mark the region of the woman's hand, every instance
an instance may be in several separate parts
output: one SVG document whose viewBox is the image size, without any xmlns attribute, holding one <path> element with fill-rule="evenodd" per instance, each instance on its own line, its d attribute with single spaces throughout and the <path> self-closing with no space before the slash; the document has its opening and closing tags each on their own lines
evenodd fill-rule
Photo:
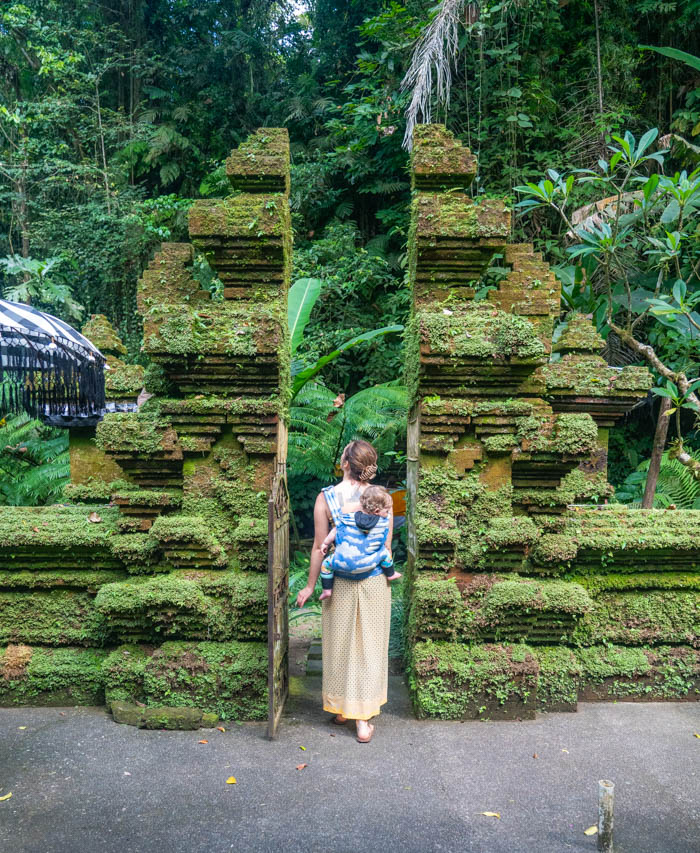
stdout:
<svg viewBox="0 0 700 853">
<path fill-rule="evenodd" d="M 296 602 L 296 606 L 299 608 L 303 608 L 308 599 L 310 598 L 313 593 L 313 588 L 308 586 L 307 586 L 299 591 Z"/>
</svg>

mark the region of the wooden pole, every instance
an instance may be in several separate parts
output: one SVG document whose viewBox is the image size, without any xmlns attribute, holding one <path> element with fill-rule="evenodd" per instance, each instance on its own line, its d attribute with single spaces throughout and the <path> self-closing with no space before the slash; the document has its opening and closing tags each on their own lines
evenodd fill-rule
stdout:
<svg viewBox="0 0 700 853">
<path fill-rule="evenodd" d="M 614 783 L 606 780 L 599 780 L 599 809 L 598 832 L 598 850 L 604 853 L 613 853 L 613 835 Z"/>
</svg>

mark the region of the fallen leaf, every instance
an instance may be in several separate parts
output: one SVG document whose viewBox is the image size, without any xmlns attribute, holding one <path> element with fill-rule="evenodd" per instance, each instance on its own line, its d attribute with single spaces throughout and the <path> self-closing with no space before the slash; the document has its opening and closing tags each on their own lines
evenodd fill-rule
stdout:
<svg viewBox="0 0 700 853">
<path fill-rule="evenodd" d="M 59 715 L 64 716 L 66 716 L 66 713 L 64 712 L 59 712 Z"/>
<path fill-rule="evenodd" d="M 334 733 L 330 733 L 331 738 L 332 737 L 336 737 L 336 734 Z"/>
<path fill-rule="evenodd" d="M 569 753 L 568 749 L 562 748 L 562 752 L 567 754 Z"/>
<path fill-rule="evenodd" d="M 697 738 L 700 738 L 700 733 L 696 732 L 694 732 L 694 736 Z"/>
<path fill-rule="evenodd" d="M 4 801 L 7 800 L 12 797 L 12 792 L 9 792 L 9 793 L 3 796 L 0 796 L 0 801 Z"/>
<path fill-rule="evenodd" d="M 302 746 L 299 746 L 299 749 L 303 751 L 306 751 L 306 747 Z"/>
<path fill-rule="evenodd" d="M 35 526 L 32 528 L 33 532 L 39 533 L 40 532 L 38 527 Z"/>
<path fill-rule="evenodd" d="M 585 835 L 590 836 L 597 834 L 598 830 L 598 829 L 597 825 L 593 825 L 583 831 Z"/>
<path fill-rule="evenodd" d="M 204 739 L 198 741 L 199 744 L 208 744 L 208 740 Z"/>
<path fill-rule="evenodd" d="M 223 733 L 226 731 L 224 727 L 220 726 L 216 727 L 218 731 L 222 732 Z"/>
<path fill-rule="evenodd" d="M 125 771 L 123 775 L 126 776 L 130 776 L 133 775 L 129 772 Z"/>
<path fill-rule="evenodd" d="M 344 393 L 340 393 L 333 401 L 333 405 L 335 408 L 339 408 L 343 406 L 345 402 L 346 396 Z"/>
<path fill-rule="evenodd" d="M 500 819 L 501 817 L 500 813 L 486 811 L 481 813 L 482 815 L 490 817 L 496 817 L 494 818 Z"/>
<path fill-rule="evenodd" d="M 302 770 L 308 766 L 308 764 L 304 763 L 303 763 L 296 766 L 296 770 Z"/>
<path fill-rule="evenodd" d="M 538 754 L 537 753 L 533 753 L 533 759 L 537 759 L 538 758 Z"/>
<path fill-rule="evenodd" d="M 26 730 L 27 727 L 25 726 L 18 726 L 19 730 Z"/>
<path fill-rule="evenodd" d="M 98 513 L 94 511 L 88 515 L 88 521 L 89 521 L 93 523 L 98 523 L 102 521 L 102 520 Z"/>
<path fill-rule="evenodd" d="M 236 778 L 234 776 L 230 776 L 226 781 L 226 784 L 236 784 L 237 782 Z"/>
</svg>

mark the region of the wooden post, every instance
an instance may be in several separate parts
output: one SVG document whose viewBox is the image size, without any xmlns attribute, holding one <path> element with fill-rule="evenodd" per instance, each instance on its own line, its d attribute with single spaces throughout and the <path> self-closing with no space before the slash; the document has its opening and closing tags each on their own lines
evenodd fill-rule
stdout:
<svg viewBox="0 0 700 853">
<path fill-rule="evenodd" d="M 606 780 L 599 780 L 599 809 L 598 832 L 598 850 L 604 853 L 613 853 L 614 789 L 614 783 Z"/>
</svg>

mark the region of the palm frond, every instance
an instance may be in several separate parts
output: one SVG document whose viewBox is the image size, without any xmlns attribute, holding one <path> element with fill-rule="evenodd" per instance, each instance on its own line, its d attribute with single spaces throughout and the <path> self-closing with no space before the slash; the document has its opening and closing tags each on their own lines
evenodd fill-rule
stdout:
<svg viewBox="0 0 700 853">
<path fill-rule="evenodd" d="M 411 98 L 406 111 L 406 128 L 403 144 L 406 149 L 411 150 L 413 131 L 418 122 L 430 123 L 432 115 L 433 82 L 435 78 L 435 92 L 438 103 L 446 107 L 449 105 L 452 79 L 451 66 L 458 52 L 460 17 L 466 0 L 442 0 L 437 12 L 418 39 L 414 47 L 409 67 L 401 83 L 401 91 L 411 90 Z"/>
</svg>

